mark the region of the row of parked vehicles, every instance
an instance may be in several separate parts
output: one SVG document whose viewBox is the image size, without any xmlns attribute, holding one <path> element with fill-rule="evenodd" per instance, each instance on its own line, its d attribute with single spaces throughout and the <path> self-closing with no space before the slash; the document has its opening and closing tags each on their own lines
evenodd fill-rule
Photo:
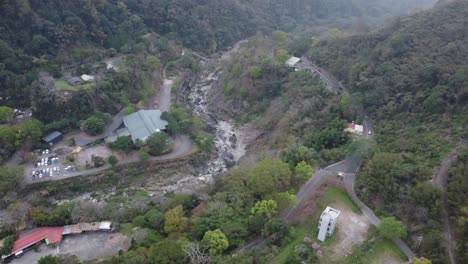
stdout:
<svg viewBox="0 0 468 264">
<path fill-rule="evenodd" d="M 56 156 L 52 156 L 50 157 L 42 158 L 35 163 L 34 166 L 35 168 L 39 167 L 48 166 L 56 164 L 60 163 L 59 162 L 58 158 Z"/>
<path fill-rule="evenodd" d="M 31 172 L 32 176 L 32 179 L 34 179 L 46 177 L 51 177 L 55 175 L 60 175 L 60 167 L 56 166 L 55 167 L 51 167 L 43 169 L 38 170 L 34 170 Z"/>
</svg>

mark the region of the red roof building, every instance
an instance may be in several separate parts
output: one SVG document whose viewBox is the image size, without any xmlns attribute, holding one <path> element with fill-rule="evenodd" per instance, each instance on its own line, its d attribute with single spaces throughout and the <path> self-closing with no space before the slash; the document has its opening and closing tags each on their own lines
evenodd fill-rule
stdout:
<svg viewBox="0 0 468 264">
<path fill-rule="evenodd" d="M 41 227 L 43 228 L 38 228 L 34 230 L 30 234 L 20 235 L 20 238 L 15 241 L 12 248 L 10 252 L 11 255 L 15 254 L 29 247 L 45 240 L 46 244 L 56 244 L 61 242 L 62 238 L 63 227 Z"/>
<path fill-rule="evenodd" d="M 354 131 L 355 127 L 355 124 L 353 123 L 349 123 L 348 126 L 349 129 L 353 129 Z"/>
</svg>

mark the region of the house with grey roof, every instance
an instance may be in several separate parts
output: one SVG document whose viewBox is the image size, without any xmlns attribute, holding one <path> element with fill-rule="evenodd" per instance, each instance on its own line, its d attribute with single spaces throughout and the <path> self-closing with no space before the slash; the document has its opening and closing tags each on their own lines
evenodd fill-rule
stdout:
<svg viewBox="0 0 468 264">
<path fill-rule="evenodd" d="M 133 142 L 136 143 L 137 140 L 144 142 L 153 134 L 166 130 L 168 123 L 167 121 L 161 119 L 161 110 L 141 110 L 139 111 L 124 117 L 124 123 L 130 134 Z"/>
<path fill-rule="evenodd" d="M 67 83 L 71 85 L 71 86 L 75 86 L 81 83 L 81 81 L 82 81 L 80 77 L 79 77 L 73 76 L 75 77 L 70 77 L 66 79 Z"/>
</svg>

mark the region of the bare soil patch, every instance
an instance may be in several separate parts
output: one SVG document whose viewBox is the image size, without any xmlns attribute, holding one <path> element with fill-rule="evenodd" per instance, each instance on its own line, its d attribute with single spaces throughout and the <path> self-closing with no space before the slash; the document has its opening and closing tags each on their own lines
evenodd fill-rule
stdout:
<svg viewBox="0 0 468 264">
<path fill-rule="evenodd" d="M 338 234 L 337 241 L 333 243 L 330 247 L 332 250 L 332 254 L 331 258 L 334 260 L 337 260 L 348 255 L 352 253 L 354 247 L 361 245 L 365 241 L 367 237 L 367 231 L 370 225 L 369 221 L 364 215 L 355 213 L 350 210 L 346 205 L 339 203 L 331 206 L 341 211 L 338 220 L 337 224 L 337 228 Z"/>
</svg>

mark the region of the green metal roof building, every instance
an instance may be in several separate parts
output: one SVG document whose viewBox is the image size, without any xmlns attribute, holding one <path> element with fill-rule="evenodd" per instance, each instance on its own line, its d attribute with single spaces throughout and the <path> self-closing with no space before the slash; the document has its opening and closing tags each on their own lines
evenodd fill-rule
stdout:
<svg viewBox="0 0 468 264">
<path fill-rule="evenodd" d="M 161 110 L 141 110 L 139 111 L 124 117 L 124 123 L 130 133 L 132 139 L 134 143 L 138 140 L 145 142 L 149 136 L 155 133 L 165 130 L 169 122 L 161 119 Z"/>
</svg>

